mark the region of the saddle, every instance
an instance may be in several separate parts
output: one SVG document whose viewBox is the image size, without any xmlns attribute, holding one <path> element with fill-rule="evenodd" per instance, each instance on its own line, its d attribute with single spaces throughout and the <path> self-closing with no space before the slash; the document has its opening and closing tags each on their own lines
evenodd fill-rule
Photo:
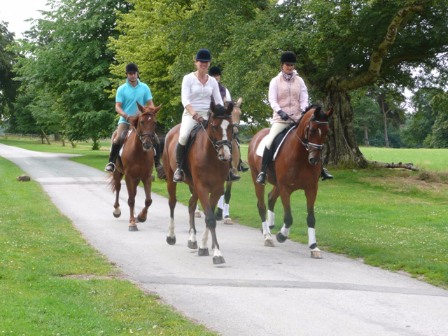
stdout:
<svg viewBox="0 0 448 336">
<path fill-rule="evenodd" d="M 297 124 L 293 123 L 295 124 L 292 124 L 286 128 L 276 136 L 272 144 L 271 145 L 270 151 L 271 155 L 271 160 L 274 161 L 280 149 L 289 133 L 294 130 L 297 126 Z M 266 146 L 267 136 L 269 135 L 266 135 L 260 142 L 257 148 L 256 153 L 258 156 L 262 157 L 263 155 L 264 149 Z"/>
</svg>

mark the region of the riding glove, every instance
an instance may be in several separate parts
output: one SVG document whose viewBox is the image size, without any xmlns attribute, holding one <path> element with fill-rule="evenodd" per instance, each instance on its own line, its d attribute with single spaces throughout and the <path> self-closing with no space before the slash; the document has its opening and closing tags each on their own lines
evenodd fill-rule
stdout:
<svg viewBox="0 0 448 336">
<path fill-rule="evenodd" d="M 277 114 L 281 117 L 282 120 L 286 121 L 290 118 L 289 117 L 284 111 L 280 110 L 276 112 L 278 113 Z"/>
</svg>

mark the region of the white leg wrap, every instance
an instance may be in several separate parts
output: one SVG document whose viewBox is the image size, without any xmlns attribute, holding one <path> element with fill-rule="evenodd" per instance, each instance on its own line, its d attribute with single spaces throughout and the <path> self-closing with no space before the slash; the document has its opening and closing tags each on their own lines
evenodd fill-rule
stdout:
<svg viewBox="0 0 448 336">
<path fill-rule="evenodd" d="M 274 226 L 275 220 L 275 213 L 269 210 L 268 211 L 268 216 L 267 221 L 269 226 Z"/>
<path fill-rule="evenodd" d="M 206 249 L 207 247 L 208 238 L 209 230 L 207 227 L 204 231 L 202 238 L 202 244 L 200 248 L 202 249 Z"/>
<path fill-rule="evenodd" d="M 230 205 L 226 203 L 224 205 L 223 212 L 223 216 L 224 218 L 228 216 L 229 216 L 229 211 Z"/>
<path fill-rule="evenodd" d="M 213 249 L 214 253 L 214 257 L 222 257 L 222 255 L 220 251 L 216 248 Z"/>
<path fill-rule="evenodd" d="M 170 237 L 174 237 L 175 235 L 174 231 L 175 227 L 174 222 L 174 218 L 170 218 L 169 229 L 168 237 L 169 236 Z"/>
<path fill-rule="evenodd" d="M 308 245 L 309 247 L 314 244 L 316 243 L 315 233 L 315 229 L 313 228 L 308 228 Z"/>
<path fill-rule="evenodd" d="M 224 207 L 224 195 L 222 195 L 219 200 L 218 203 L 218 208 L 223 209 Z"/>
<path fill-rule="evenodd" d="M 196 234 L 195 234 L 193 229 L 190 229 L 189 235 L 189 239 L 191 242 L 195 242 L 197 241 L 196 238 Z"/>
<path fill-rule="evenodd" d="M 281 234 L 286 237 L 290 236 L 289 235 L 290 229 L 288 228 L 286 228 L 285 224 L 284 224 L 281 230 Z"/>
<path fill-rule="evenodd" d="M 270 230 L 267 222 L 265 221 L 266 222 L 262 222 L 262 225 L 263 235 L 270 234 Z"/>
</svg>

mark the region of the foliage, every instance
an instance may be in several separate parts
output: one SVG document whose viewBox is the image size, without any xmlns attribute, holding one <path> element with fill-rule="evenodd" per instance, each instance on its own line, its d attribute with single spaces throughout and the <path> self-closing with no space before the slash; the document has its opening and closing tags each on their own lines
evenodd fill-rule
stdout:
<svg viewBox="0 0 448 336">
<path fill-rule="evenodd" d="M 8 117 L 12 108 L 12 105 L 16 95 L 16 91 L 18 87 L 18 83 L 13 78 L 12 68 L 15 62 L 14 60 L 16 56 L 12 50 L 7 47 L 13 43 L 14 37 L 14 33 L 8 31 L 8 24 L 4 22 L 0 21 L 0 123 L 4 117 Z"/>
<path fill-rule="evenodd" d="M 23 57 L 19 59 L 16 70 L 22 83 L 22 90 L 27 93 L 32 92 L 36 93 L 33 102 L 27 108 L 31 109 L 33 116 L 38 122 L 67 135 L 70 141 L 92 139 L 111 134 L 115 117 L 114 102 L 104 90 L 111 88 L 109 65 L 114 62 L 114 55 L 107 47 L 109 37 L 119 34 L 115 29 L 116 12 L 128 12 L 130 6 L 125 0 L 90 0 L 86 1 L 66 0 L 49 0 L 52 10 L 42 12 L 44 18 L 37 20 L 31 30 L 25 34 L 26 40 L 20 42 L 17 49 Z"/>
</svg>

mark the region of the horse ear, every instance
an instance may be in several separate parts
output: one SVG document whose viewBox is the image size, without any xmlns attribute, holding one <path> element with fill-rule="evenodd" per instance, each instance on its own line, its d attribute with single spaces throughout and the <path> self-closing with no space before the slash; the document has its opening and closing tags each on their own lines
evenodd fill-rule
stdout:
<svg viewBox="0 0 448 336">
<path fill-rule="evenodd" d="M 334 112 L 333 107 L 332 105 L 329 110 L 326 112 L 327 118 L 330 118 L 333 114 L 333 110 Z"/>
<path fill-rule="evenodd" d="M 155 107 L 153 112 L 156 116 L 159 111 L 160 111 L 162 104 L 158 105 L 160 106 Z"/>
<path fill-rule="evenodd" d="M 228 114 L 231 114 L 234 108 L 233 103 L 231 102 L 229 102 L 227 109 Z"/>
<path fill-rule="evenodd" d="M 242 101 L 242 97 L 239 97 L 238 101 L 236 102 L 235 106 L 239 108 L 241 105 Z"/>
<path fill-rule="evenodd" d="M 140 112 L 143 113 L 144 107 L 138 102 L 137 101 L 137 105 Z"/>
<path fill-rule="evenodd" d="M 211 101 L 210 106 L 211 111 L 214 111 L 216 108 L 216 106 L 214 102 L 212 102 Z"/>
<path fill-rule="evenodd" d="M 314 114 L 313 112 L 315 118 L 318 118 L 321 113 L 322 109 L 322 106 L 319 105 L 315 107 L 315 109 Z"/>
</svg>

